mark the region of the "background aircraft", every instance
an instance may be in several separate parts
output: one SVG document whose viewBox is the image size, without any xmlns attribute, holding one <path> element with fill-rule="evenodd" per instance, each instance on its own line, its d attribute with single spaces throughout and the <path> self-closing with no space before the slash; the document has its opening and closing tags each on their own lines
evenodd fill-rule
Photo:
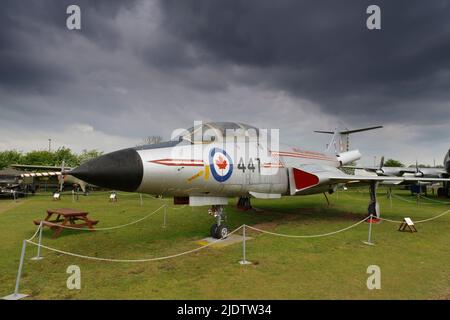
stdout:
<svg viewBox="0 0 450 320">
<path fill-rule="evenodd" d="M 345 129 L 336 128 L 335 131 L 319 131 L 321 130 L 314 131 L 315 133 L 332 134 L 334 137 L 331 142 L 327 147 L 327 149 L 334 148 L 336 153 L 349 151 L 350 145 L 350 141 L 349 139 L 351 134 L 372 130 L 383 128 L 383 126 L 372 126 L 374 127 L 369 127 L 351 130 L 347 128 Z M 337 134 L 339 136 L 339 140 L 336 139 Z"/>
<path fill-rule="evenodd" d="M 377 174 L 379 176 L 398 176 L 396 177 L 407 176 L 421 177 L 432 178 L 450 178 L 450 149 L 445 154 L 442 168 L 434 167 L 419 167 L 416 162 L 416 167 L 388 167 L 384 166 L 384 157 L 381 158 L 380 165 L 377 167 L 347 166 L 342 167 L 344 168 L 354 169 L 359 170 L 363 170 L 368 172 Z M 443 182 L 443 187 L 438 189 L 438 196 L 449 196 L 449 192 L 450 184 L 447 182 Z M 362 171 L 357 171 L 360 173 Z"/>
<path fill-rule="evenodd" d="M 386 181 L 450 181 L 450 179 L 415 177 L 390 177 L 350 175 L 343 172 L 338 168 L 359 159 L 362 154 L 357 150 L 335 152 L 331 147 L 342 133 L 336 131 L 326 152 L 316 152 L 297 147 L 277 143 L 277 139 L 263 130 L 241 123 L 217 122 L 197 125 L 187 130 L 175 140 L 152 145 L 124 149 L 110 153 L 88 161 L 68 173 L 95 185 L 115 190 L 174 196 L 174 204 L 187 204 L 193 206 L 211 205 L 210 213 L 218 220 L 211 226 L 211 236 L 218 238 L 226 237 L 228 233 L 223 206 L 228 204 L 228 197 L 250 197 L 269 199 L 279 198 L 283 195 L 293 196 L 328 192 L 333 193 L 338 185 L 361 183 L 370 185 L 369 214 L 379 218 L 380 212 L 376 196 L 376 189 L 379 182 Z"/>
<path fill-rule="evenodd" d="M 0 196 L 5 197 L 9 197 L 13 198 L 15 197 L 24 196 L 29 193 L 34 193 L 34 187 L 32 179 L 28 178 L 21 178 L 20 176 L 24 171 L 19 171 L 12 168 L 6 168 L 1 170 L 0 171 Z"/>
<path fill-rule="evenodd" d="M 344 168 L 360 169 L 375 173 L 380 176 L 394 176 L 413 175 L 419 177 L 425 177 L 446 178 L 450 176 L 450 170 L 445 168 L 447 167 L 450 169 L 450 161 L 448 158 L 448 152 L 444 159 L 444 167 L 441 168 L 437 167 L 419 167 L 416 162 L 416 166 L 412 167 L 390 167 L 384 166 L 384 157 L 381 158 L 380 165 L 377 167 L 346 166 Z"/>
<path fill-rule="evenodd" d="M 14 164 L 10 166 L 13 168 L 27 170 L 40 171 L 38 172 L 25 172 L 20 174 L 21 178 L 32 177 L 46 177 L 57 176 L 58 181 L 59 185 L 59 191 L 62 191 L 65 185 L 74 186 L 74 185 L 79 186 L 82 192 L 86 194 L 88 186 L 92 186 L 86 182 L 69 174 L 65 174 L 65 171 L 69 171 L 73 168 L 69 167 L 64 167 L 64 161 L 60 167 L 56 166 L 32 165 L 28 165 Z"/>
</svg>

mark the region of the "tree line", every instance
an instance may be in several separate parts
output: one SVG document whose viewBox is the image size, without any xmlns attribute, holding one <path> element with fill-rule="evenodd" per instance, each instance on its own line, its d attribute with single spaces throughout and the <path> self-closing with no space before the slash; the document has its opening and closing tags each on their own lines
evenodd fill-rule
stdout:
<svg viewBox="0 0 450 320">
<path fill-rule="evenodd" d="M 100 156 L 103 153 L 95 149 L 91 150 L 83 150 L 81 153 L 77 154 L 71 151 L 71 149 L 64 147 L 62 147 L 54 151 L 42 150 L 36 150 L 24 153 L 24 152 L 13 150 L 0 151 L 0 170 L 13 164 L 37 165 L 54 166 L 60 166 L 64 160 L 65 166 L 74 167 L 90 159 Z"/>
</svg>

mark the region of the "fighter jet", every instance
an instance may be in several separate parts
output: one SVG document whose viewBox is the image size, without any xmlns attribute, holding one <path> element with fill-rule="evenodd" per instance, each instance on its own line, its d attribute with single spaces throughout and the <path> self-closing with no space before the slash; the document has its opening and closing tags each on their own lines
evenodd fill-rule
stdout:
<svg viewBox="0 0 450 320">
<path fill-rule="evenodd" d="M 226 122 L 213 123 L 199 123 L 186 130 L 170 141 L 162 143 L 119 150 L 88 161 L 69 172 L 73 176 L 98 186 L 115 190 L 173 196 L 175 204 L 186 204 L 192 206 L 211 206 L 210 213 L 217 219 L 210 229 L 211 237 L 222 238 L 228 236 L 228 228 L 225 223 L 226 217 L 223 207 L 228 204 L 228 197 L 252 197 L 264 199 L 274 199 L 283 196 L 295 196 L 329 192 L 333 193 L 337 186 L 343 184 L 361 183 L 370 185 L 370 197 L 368 213 L 375 217 L 380 217 L 380 212 L 376 196 L 376 188 L 380 181 L 450 181 L 449 179 L 414 177 L 390 177 L 350 175 L 344 173 L 338 168 L 361 158 L 359 150 L 344 151 L 337 153 L 331 148 L 340 136 L 339 132 L 335 133 L 328 149 L 324 152 L 309 151 L 303 148 L 278 143 L 278 131 L 260 129 L 246 124 Z"/>
</svg>

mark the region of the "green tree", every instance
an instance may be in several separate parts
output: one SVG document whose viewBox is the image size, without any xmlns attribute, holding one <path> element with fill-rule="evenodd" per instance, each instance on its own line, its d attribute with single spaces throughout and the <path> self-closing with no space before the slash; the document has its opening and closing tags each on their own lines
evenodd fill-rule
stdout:
<svg viewBox="0 0 450 320">
<path fill-rule="evenodd" d="M 95 149 L 91 150 L 86 150 L 85 148 L 79 156 L 78 155 L 78 160 L 80 164 L 94 158 L 101 156 L 104 153 Z"/>
<path fill-rule="evenodd" d="M 405 167 L 405 165 L 399 161 L 397 160 L 391 159 L 389 159 L 385 161 L 384 164 L 385 167 Z"/>
<path fill-rule="evenodd" d="M 78 166 L 79 162 L 78 156 L 72 152 L 69 148 L 62 147 L 57 150 L 52 152 L 45 150 L 37 150 L 31 151 L 24 155 L 22 159 L 22 164 L 35 165 L 60 166 L 64 160 L 66 166 Z"/>
<path fill-rule="evenodd" d="M 56 165 L 61 165 L 63 161 L 65 162 L 65 166 L 78 166 L 79 164 L 79 159 L 77 155 L 73 153 L 72 152 L 69 148 L 61 147 L 53 153 L 53 163 Z"/>
<path fill-rule="evenodd" d="M 22 160 L 23 156 L 21 152 L 14 150 L 6 150 L 8 151 L 4 151 L 0 152 L 0 169 L 2 169 L 12 164 L 17 164 L 22 162 Z"/>
<path fill-rule="evenodd" d="M 75 167 L 88 160 L 102 155 L 102 152 L 94 149 L 92 150 L 84 150 L 79 155 L 72 152 L 70 148 L 62 147 L 55 151 L 41 150 L 34 150 L 24 154 L 15 150 L 8 150 L 0 152 L 0 170 L 12 164 L 40 165 L 49 166 L 61 166 L 63 161 L 67 167 Z"/>
<path fill-rule="evenodd" d="M 23 156 L 22 162 L 23 164 L 32 165 L 55 165 L 54 161 L 53 160 L 53 153 L 49 152 L 50 151 L 38 150 L 34 150 L 36 151 L 31 151 L 27 153 Z"/>
</svg>

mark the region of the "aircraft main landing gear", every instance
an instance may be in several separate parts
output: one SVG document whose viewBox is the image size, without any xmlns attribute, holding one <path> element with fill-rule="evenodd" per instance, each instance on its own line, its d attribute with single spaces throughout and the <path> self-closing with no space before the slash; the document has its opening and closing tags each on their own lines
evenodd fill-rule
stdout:
<svg viewBox="0 0 450 320">
<path fill-rule="evenodd" d="M 237 204 L 237 208 L 241 210 L 247 211 L 252 209 L 251 203 L 250 201 L 250 197 L 246 197 L 242 196 L 240 197 L 239 198 Z"/>
<path fill-rule="evenodd" d="M 377 196 L 376 192 L 377 192 L 378 183 L 377 181 L 373 181 L 371 182 L 370 183 L 370 200 L 368 208 L 368 216 L 372 216 L 372 222 L 379 222 L 380 220 L 380 211 L 379 204 L 377 200 Z"/>
<path fill-rule="evenodd" d="M 211 226 L 210 231 L 211 238 L 212 237 L 218 239 L 223 239 L 227 237 L 229 232 L 227 225 L 223 222 L 226 222 L 226 215 L 224 211 L 224 209 L 222 205 L 213 205 L 208 211 L 210 215 L 214 216 L 217 220 L 217 222 Z"/>
</svg>

